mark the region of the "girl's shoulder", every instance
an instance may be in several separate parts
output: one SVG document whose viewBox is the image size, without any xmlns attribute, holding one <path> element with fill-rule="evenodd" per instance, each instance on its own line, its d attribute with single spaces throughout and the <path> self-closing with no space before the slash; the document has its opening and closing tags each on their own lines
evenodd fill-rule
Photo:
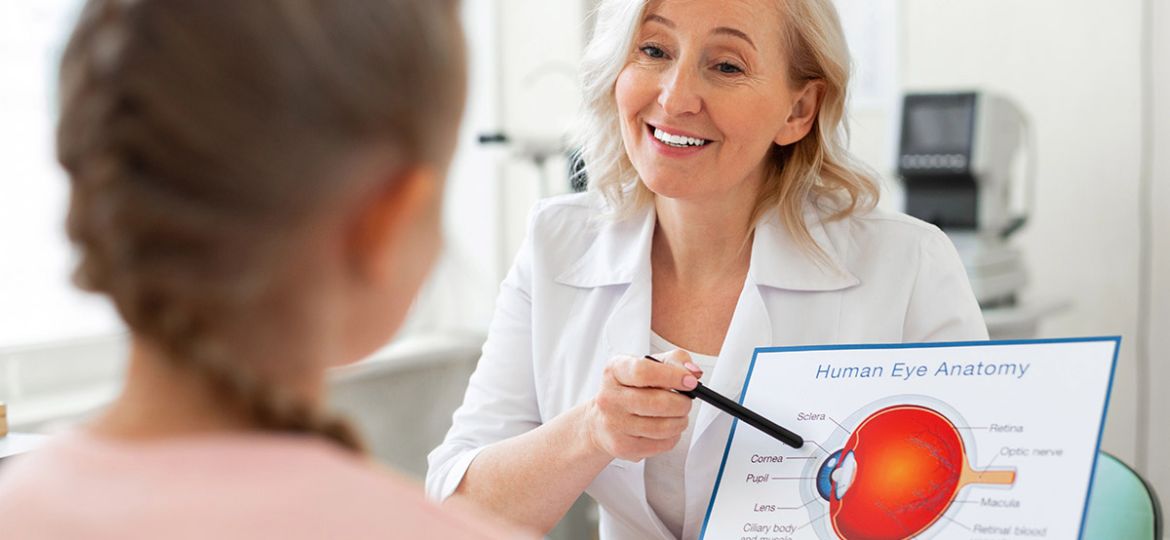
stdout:
<svg viewBox="0 0 1170 540">
<path fill-rule="evenodd" d="M 323 441 L 308 436 L 248 434 L 187 437 L 148 442 L 121 442 L 77 432 L 63 435 L 0 470 L 0 519 L 8 532 L 25 531 L 43 537 L 125 538 L 130 537 L 210 537 L 239 538 L 380 537 L 407 532 L 423 536 L 456 534 L 476 538 L 508 537 L 465 511 L 441 508 L 424 499 L 419 485 Z"/>
</svg>

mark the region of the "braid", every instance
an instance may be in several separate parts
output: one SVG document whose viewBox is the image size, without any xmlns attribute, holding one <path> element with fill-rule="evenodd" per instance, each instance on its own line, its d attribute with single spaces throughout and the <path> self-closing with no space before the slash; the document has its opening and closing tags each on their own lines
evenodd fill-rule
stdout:
<svg viewBox="0 0 1170 540">
<path fill-rule="evenodd" d="M 208 354 L 195 354 L 184 357 L 184 367 L 197 374 L 221 397 L 241 405 L 260 428 L 271 431 L 297 433 L 320 436 L 356 453 L 363 454 L 367 451 L 358 434 L 346 420 L 329 414 L 299 399 L 292 393 L 223 356 Z"/>
<path fill-rule="evenodd" d="M 157 330 L 170 350 L 165 356 L 180 368 L 198 377 L 216 397 L 241 408 L 255 425 L 262 430 L 319 436 L 355 453 L 366 455 L 367 449 L 357 431 L 343 418 L 337 417 L 311 404 L 246 364 L 233 361 L 228 347 L 222 346 L 204 330 L 208 325 L 200 323 L 188 313 L 174 309 L 164 309 L 158 318 L 160 325 Z"/>
<path fill-rule="evenodd" d="M 68 235 L 81 250 L 81 259 L 74 272 L 74 281 L 83 289 L 98 292 L 111 292 L 112 269 L 117 267 L 114 245 L 123 234 L 102 235 L 117 222 L 112 215 L 116 210 L 110 199 L 124 168 L 117 146 L 100 138 L 98 129 L 69 129 L 67 118 L 62 121 L 58 135 L 59 160 L 70 175 L 72 185 L 70 207 L 66 225 Z M 69 66 L 70 59 L 67 55 L 62 67 L 61 94 L 61 109 L 76 118 L 76 122 L 92 125 L 116 123 L 118 108 L 114 105 L 120 93 L 112 73 L 116 71 L 116 41 L 121 29 L 115 3 L 96 1 L 86 5 L 74 34 L 75 42 L 92 42 L 94 46 L 78 53 L 71 59 L 76 66 Z"/>
<path fill-rule="evenodd" d="M 307 208 L 337 188 L 324 173 L 331 155 L 355 144 L 354 137 L 418 142 L 438 140 L 434 133 L 398 132 L 426 128 L 448 108 L 443 76 L 423 77 L 432 64 L 459 67 L 459 62 L 420 58 L 379 42 L 359 43 L 361 52 L 390 51 L 387 58 L 365 58 L 371 65 L 356 66 L 364 84 L 338 88 L 334 81 L 300 80 L 313 70 L 261 71 L 280 62 L 262 55 L 239 73 L 207 71 L 209 65 L 229 64 L 238 51 L 218 51 L 195 57 L 193 75 L 182 70 L 174 57 L 215 48 L 199 39 L 217 39 L 212 23 L 237 23 L 252 15 L 254 27 L 234 28 L 251 37 L 272 26 L 271 9 L 311 9 L 329 12 L 339 20 L 347 10 L 331 2 L 288 3 L 124 0 L 90 0 L 62 60 L 58 158 L 69 173 L 72 187 L 67 232 L 82 254 L 73 278 L 82 288 L 107 294 L 133 331 L 161 347 L 167 360 L 192 374 L 226 404 L 238 406 L 259 429 L 319 436 L 360 454 L 366 451 L 354 428 L 282 385 L 276 371 L 301 369 L 296 363 L 263 369 L 238 345 L 225 336 L 245 324 L 262 339 L 281 335 L 266 319 L 274 301 L 296 302 L 294 288 L 281 273 L 282 256 L 297 248 L 283 234 Z M 407 10 L 421 19 L 435 18 L 427 2 L 404 1 L 377 11 L 386 25 Z M 307 106 L 291 102 L 268 107 L 233 97 L 253 92 L 289 100 L 306 99 Z M 402 29 L 435 45 L 434 20 L 432 26 Z M 393 77 L 400 72 L 411 72 L 411 87 L 405 88 Z M 331 52 L 351 56 L 344 47 L 321 46 L 327 61 Z M 416 62 L 427 68 L 385 69 L 401 62 Z M 281 35 L 268 35 L 283 54 L 288 49 Z M 351 90 L 357 98 L 343 99 L 329 93 Z M 370 35 L 384 40 L 384 28 L 369 28 Z M 241 140 L 253 145 L 246 151 L 235 146 Z M 298 117 L 302 110 L 324 117 Z M 283 311 L 299 315 L 299 304 Z M 403 118 L 427 118 L 412 125 Z M 387 98 L 401 93 L 401 104 Z"/>
</svg>

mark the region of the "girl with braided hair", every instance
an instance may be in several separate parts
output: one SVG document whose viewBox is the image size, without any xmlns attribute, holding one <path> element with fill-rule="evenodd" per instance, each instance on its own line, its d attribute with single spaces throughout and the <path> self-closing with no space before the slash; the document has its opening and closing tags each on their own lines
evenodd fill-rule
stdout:
<svg viewBox="0 0 1170 540">
<path fill-rule="evenodd" d="M 455 0 L 89 0 L 61 60 L 58 155 L 72 182 L 67 232 L 81 254 L 75 278 L 81 287 L 109 296 L 132 332 L 132 352 L 122 393 L 99 417 L 14 464 L 0 474 L 0 534 L 7 538 L 503 538 L 507 533 L 464 511 L 434 507 L 409 483 L 372 465 L 353 430 L 321 410 L 325 369 L 367 356 L 393 335 L 437 254 L 442 190 L 465 94 L 463 44 Z"/>
</svg>

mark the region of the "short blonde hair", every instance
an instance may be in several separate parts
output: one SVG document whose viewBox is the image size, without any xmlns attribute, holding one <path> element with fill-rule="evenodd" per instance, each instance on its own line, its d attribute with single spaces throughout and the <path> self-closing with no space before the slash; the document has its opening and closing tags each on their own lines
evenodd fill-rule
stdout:
<svg viewBox="0 0 1170 540">
<path fill-rule="evenodd" d="M 859 211 L 873 208 L 881 192 L 875 174 L 853 157 L 847 148 L 848 128 L 845 113 L 851 61 L 840 20 L 831 0 L 776 0 L 786 20 L 784 35 L 790 66 L 789 78 L 794 85 L 814 80 L 824 81 L 825 89 L 813 129 L 801 140 L 785 147 L 773 146 L 766 157 L 770 171 L 752 215 L 753 223 L 771 208 L 779 209 L 784 225 L 811 254 L 824 255 L 810 235 L 804 219 L 804 206 L 808 200 L 832 209 L 831 219 L 841 219 Z M 589 181 L 589 189 L 604 196 L 618 217 L 625 217 L 652 201 L 654 194 L 642 183 L 625 150 L 620 131 L 620 121 L 614 93 L 615 84 L 632 51 L 634 37 L 649 0 L 601 0 L 593 37 L 586 49 L 582 63 L 584 107 L 582 116 L 574 134 Z"/>
</svg>

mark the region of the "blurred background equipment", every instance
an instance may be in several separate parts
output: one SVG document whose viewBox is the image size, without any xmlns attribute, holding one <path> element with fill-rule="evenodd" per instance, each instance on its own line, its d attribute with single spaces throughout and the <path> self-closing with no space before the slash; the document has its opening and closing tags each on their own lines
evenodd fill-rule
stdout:
<svg viewBox="0 0 1170 540">
<path fill-rule="evenodd" d="M 1011 240 L 1028 221 L 1033 209 L 1036 177 L 1036 147 L 1028 117 L 1017 103 L 1005 96 L 983 91 L 908 93 L 903 99 L 896 167 L 904 188 L 905 212 L 940 227 L 955 243 L 994 340 L 1036 337 L 1041 319 L 1069 307 L 1068 301 L 1048 299 L 1024 301 L 1022 293 L 1029 281 L 1025 258 Z"/>
<path fill-rule="evenodd" d="M 479 145 L 500 145 L 508 148 L 513 159 L 530 162 L 538 175 L 538 194 L 541 199 L 553 193 L 564 193 L 566 188 L 561 184 L 563 177 L 557 175 L 551 178 L 546 166 L 550 159 L 558 158 L 567 160 L 568 188 L 574 192 L 584 191 L 585 186 L 583 164 L 580 160 L 576 151 L 569 148 L 563 137 L 545 136 L 516 136 L 502 132 L 480 133 L 478 139 Z"/>
<path fill-rule="evenodd" d="M 1017 293 L 1028 283 L 1027 274 L 1020 251 L 1009 244 L 1010 237 L 1027 222 L 1035 161 L 1026 116 L 1015 103 L 1004 97 L 982 92 L 914 93 L 904 97 L 897 171 L 905 186 L 905 212 L 944 229 L 959 250 L 979 303 L 984 308 L 1015 304 Z M 1016 161 L 1026 150 L 1029 165 L 1024 174 L 1014 174 Z M 1030 198 L 1024 205 L 1013 200 L 1013 194 L 1024 192 Z"/>
</svg>

